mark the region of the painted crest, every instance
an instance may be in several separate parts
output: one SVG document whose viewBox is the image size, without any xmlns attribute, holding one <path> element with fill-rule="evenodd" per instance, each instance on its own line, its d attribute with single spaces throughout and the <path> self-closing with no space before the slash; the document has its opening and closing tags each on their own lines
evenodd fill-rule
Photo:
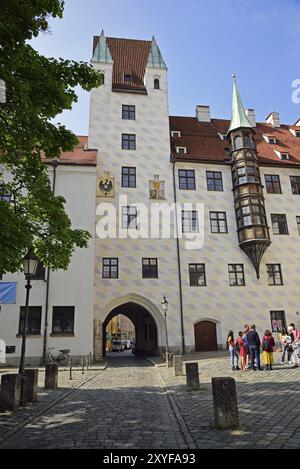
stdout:
<svg viewBox="0 0 300 469">
<path fill-rule="evenodd" d="M 109 172 L 105 172 L 101 177 L 97 178 L 97 197 L 114 197 L 115 195 L 115 182 L 114 178 L 110 177 Z"/>
</svg>

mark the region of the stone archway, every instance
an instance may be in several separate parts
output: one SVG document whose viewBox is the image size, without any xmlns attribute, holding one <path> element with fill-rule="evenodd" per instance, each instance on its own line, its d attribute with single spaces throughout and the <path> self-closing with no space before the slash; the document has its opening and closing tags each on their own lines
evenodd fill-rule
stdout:
<svg viewBox="0 0 300 469">
<path fill-rule="evenodd" d="M 94 358 L 98 360 L 102 358 L 105 351 L 105 346 L 106 326 L 111 319 L 118 314 L 122 314 L 128 317 L 134 324 L 136 331 L 136 351 L 144 353 L 153 354 L 158 353 L 159 349 L 164 345 L 164 322 L 162 314 L 156 306 L 148 299 L 139 295 L 133 294 L 129 294 L 115 299 L 106 305 L 101 312 L 94 320 Z"/>
</svg>

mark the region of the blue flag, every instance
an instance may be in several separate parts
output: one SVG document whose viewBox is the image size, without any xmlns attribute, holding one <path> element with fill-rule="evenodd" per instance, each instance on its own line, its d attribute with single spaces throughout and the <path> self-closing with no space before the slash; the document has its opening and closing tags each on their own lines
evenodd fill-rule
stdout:
<svg viewBox="0 0 300 469">
<path fill-rule="evenodd" d="M 16 291 L 17 283 L 15 282 L 0 282 L 0 304 L 15 304 L 16 302 Z"/>
</svg>

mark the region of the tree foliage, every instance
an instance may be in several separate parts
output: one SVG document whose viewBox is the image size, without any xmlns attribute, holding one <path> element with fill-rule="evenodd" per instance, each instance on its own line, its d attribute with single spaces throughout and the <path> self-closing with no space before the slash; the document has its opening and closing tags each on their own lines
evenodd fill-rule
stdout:
<svg viewBox="0 0 300 469">
<path fill-rule="evenodd" d="M 79 85 L 87 92 L 101 84 L 99 74 L 88 64 L 71 60 L 48 58 L 38 53 L 29 43 L 30 39 L 49 29 L 49 18 L 54 17 L 62 18 L 64 2 L 60 0 L 1 0 L 0 33 L 0 78 L 6 83 L 6 103 L 0 103 L 0 272 L 15 272 L 21 268 L 23 256 L 33 244 L 37 255 L 44 264 L 54 270 L 59 268 L 66 269 L 69 264 L 72 254 L 77 247 L 86 247 L 90 236 L 87 231 L 72 229 L 71 222 L 65 210 L 65 199 L 52 194 L 51 185 L 45 160 L 58 159 L 62 152 L 72 150 L 77 143 L 77 137 L 62 125 L 53 123 L 52 119 L 64 110 L 72 108 L 72 104 L 78 100 L 74 88 Z M 2 194 L 8 191 L 11 195 L 10 202 Z M 4 173 L 11 175 L 10 181 L 4 180 Z"/>
</svg>

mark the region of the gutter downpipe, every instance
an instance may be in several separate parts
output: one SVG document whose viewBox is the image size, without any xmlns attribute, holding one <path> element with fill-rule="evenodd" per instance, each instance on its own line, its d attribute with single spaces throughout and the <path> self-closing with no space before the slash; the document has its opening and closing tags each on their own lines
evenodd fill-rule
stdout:
<svg viewBox="0 0 300 469">
<path fill-rule="evenodd" d="M 182 280 L 181 273 L 181 268 L 180 247 L 178 233 L 178 220 L 177 207 L 176 209 L 177 203 L 176 183 L 175 170 L 175 166 L 176 160 L 171 156 L 171 161 L 173 168 L 173 188 L 174 192 L 175 212 L 176 232 L 177 236 L 176 237 L 177 251 L 178 273 L 179 287 L 180 309 L 180 313 L 181 335 L 181 354 L 183 355 L 186 353 L 185 342 L 184 319 L 183 310 Z"/>
<path fill-rule="evenodd" d="M 47 337 L 48 327 L 48 315 L 49 301 L 50 279 L 50 272 L 51 274 L 50 268 L 47 268 L 46 289 L 45 313 L 44 331 L 43 346 L 43 357 L 45 357 L 47 350 L 47 343 L 48 335 Z M 56 169 L 58 165 L 58 160 L 54 160 L 50 163 L 53 168 L 53 177 L 52 188 L 52 192 L 53 196 L 55 194 L 56 180 Z"/>
</svg>

